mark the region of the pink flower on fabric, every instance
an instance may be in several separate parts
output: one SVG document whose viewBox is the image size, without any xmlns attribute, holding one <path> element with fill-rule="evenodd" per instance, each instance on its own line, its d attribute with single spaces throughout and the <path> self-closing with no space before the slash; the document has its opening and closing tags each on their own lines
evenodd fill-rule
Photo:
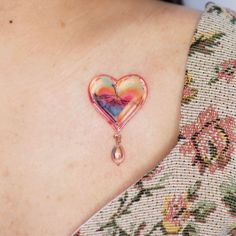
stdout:
<svg viewBox="0 0 236 236">
<path fill-rule="evenodd" d="M 218 74 L 218 79 L 226 79 L 227 83 L 228 83 L 235 78 L 236 74 L 236 59 L 228 59 L 230 60 L 223 61 L 220 65 L 216 67 L 216 70 Z"/>
<path fill-rule="evenodd" d="M 163 226 L 168 234 L 170 233 L 177 234 L 181 229 L 183 225 L 189 217 L 190 216 L 190 212 L 188 211 L 189 205 L 187 198 L 187 194 L 183 194 L 178 197 L 174 195 L 175 196 L 166 196 L 164 200 L 163 209 L 163 223 L 162 221 Z"/>
<path fill-rule="evenodd" d="M 182 130 L 182 135 L 186 140 L 184 144 L 180 146 L 180 150 L 179 151 L 185 155 L 191 152 L 192 156 L 192 161 L 193 165 L 197 164 L 200 172 L 202 175 L 205 171 L 207 167 L 212 175 L 218 169 L 223 169 L 227 164 L 230 160 L 233 152 L 234 151 L 233 142 L 236 142 L 236 137 L 232 130 L 235 126 L 235 121 L 233 117 L 226 116 L 225 118 L 219 118 L 218 114 L 215 110 L 211 104 L 209 107 L 198 115 L 197 121 L 183 127 Z"/>
<path fill-rule="evenodd" d="M 192 86 L 193 79 L 191 74 L 187 71 L 186 71 L 184 87 L 182 95 L 182 99 L 181 103 L 186 104 L 188 104 L 193 99 L 197 96 L 198 92 L 198 89 L 197 89 L 193 87 Z"/>
</svg>

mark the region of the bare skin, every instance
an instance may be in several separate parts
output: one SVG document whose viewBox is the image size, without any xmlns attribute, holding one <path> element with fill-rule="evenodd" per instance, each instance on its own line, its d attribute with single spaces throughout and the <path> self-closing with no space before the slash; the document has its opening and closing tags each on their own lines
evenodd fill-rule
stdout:
<svg viewBox="0 0 236 236">
<path fill-rule="evenodd" d="M 49 1 L 35 0 L 29 1 L 23 0 L 13 1 L 3 0 L 0 4 L 0 50 L 1 54 L 0 67 L 0 198 L 0 215 L 5 217 L 0 222 L 0 235 L 37 236 L 61 236 L 69 235 L 104 205 L 140 178 L 162 160 L 176 144 L 179 131 L 180 108 L 187 55 L 193 33 L 200 16 L 199 12 L 152 0 L 118 0 L 114 1 L 104 0 L 53 0 Z M 87 86 L 90 79 L 97 73 L 106 73 L 118 78 L 129 73 L 135 73 L 145 77 L 149 87 L 149 94 L 145 105 L 127 125 L 122 132 L 122 142 L 126 151 L 126 160 L 119 168 L 110 160 L 110 153 L 114 143 L 112 129 L 90 104 L 87 95 Z"/>
</svg>

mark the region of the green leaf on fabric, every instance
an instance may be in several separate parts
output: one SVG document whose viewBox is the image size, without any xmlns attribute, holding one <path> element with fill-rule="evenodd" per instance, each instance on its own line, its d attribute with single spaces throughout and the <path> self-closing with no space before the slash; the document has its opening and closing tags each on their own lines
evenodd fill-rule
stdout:
<svg viewBox="0 0 236 236">
<path fill-rule="evenodd" d="M 205 200 L 197 202 L 197 203 L 194 208 L 190 210 L 191 213 L 194 217 L 196 221 L 201 222 L 206 222 L 206 220 L 205 218 L 212 212 L 216 209 L 216 204 L 214 202 L 208 201 L 203 201 Z"/>
<path fill-rule="evenodd" d="M 203 33 L 197 36 L 195 36 L 194 40 L 191 45 L 190 47 L 189 56 L 196 53 L 196 52 L 204 54 L 209 55 L 213 54 L 215 50 L 214 47 L 219 46 L 220 44 L 219 38 L 220 39 L 226 34 L 222 32 L 217 32 L 215 33 Z"/>
<path fill-rule="evenodd" d="M 187 226 L 183 229 L 182 234 L 182 236 L 197 236 L 199 232 L 199 230 L 197 226 L 194 222 L 190 221 L 191 222 L 188 222 Z"/>
<path fill-rule="evenodd" d="M 223 196 L 222 199 L 223 203 L 224 202 L 227 207 L 229 207 L 229 212 L 231 215 L 236 217 L 236 180 L 232 178 L 231 177 L 228 181 L 224 181 L 220 186 L 220 190 Z"/>
<path fill-rule="evenodd" d="M 197 196 L 197 192 L 200 188 L 201 185 L 201 181 L 199 180 L 197 181 L 196 181 L 194 185 L 189 188 L 187 192 L 187 199 L 190 201 L 196 200 L 195 199 Z"/>
</svg>

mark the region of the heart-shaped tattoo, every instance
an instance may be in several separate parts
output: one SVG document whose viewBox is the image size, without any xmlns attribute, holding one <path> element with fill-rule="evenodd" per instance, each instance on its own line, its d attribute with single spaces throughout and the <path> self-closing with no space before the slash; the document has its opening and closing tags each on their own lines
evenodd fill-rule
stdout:
<svg viewBox="0 0 236 236">
<path fill-rule="evenodd" d="M 142 77 L 136 74 L 125 75 L 119 79 L 116 79 L 109 75 L 103 74 L 97 76 L 93 78 L 89 84 L 88 89 L 89 96 L 90 100 L 94 106 L 103 116 L 114 129 L 115 129 L 116 133 L 114 137 L 116 140 L 116 145 L 113 149 L 112 154 L 112 159 L 119 165 L 123 161 L 124 157 L 124 152 L 123 148 L 120 143 L 121 141 L 120 131 L 141 107 L 144 103 L 146 99 L 148 92 L 146 83 Z"/>
</svg>

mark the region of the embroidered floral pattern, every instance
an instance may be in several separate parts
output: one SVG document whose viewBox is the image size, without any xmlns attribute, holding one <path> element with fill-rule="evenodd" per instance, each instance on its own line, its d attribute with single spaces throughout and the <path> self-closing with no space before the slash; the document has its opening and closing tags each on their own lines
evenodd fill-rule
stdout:
<svg viewBox="0 0 236 236">
<path fill-rule="evenodd" d="M 197 95 L 198 91 L 199 90 L 193 87 L 191 87 L 191 86 L 193 79 L 189 72 L 187 71 L 189 70 L 186 70 L 185 79 L 184 87 L 182 97 L 182 102 L 180 103 L 185 104 L 187 104 L 193 100 Z"/>
<path fill-rule="evenodd" d="M 122 235 L 129 235 L 119 224 L 117 220 L 118 219 L 119 219 L 123 216 L 131 213 L 131 208 L 133 204 L 137 204 L 143 197 L 149 197 L 153 196 L 153 192 L 154 192 L 160 189 L 165 188 L 164 183 L 164 182 L 169 176 L 170 175 L 166 174 L 160 178 L 155 185 L 154 185 L 150 187 L 145 187 L 144 182 L 149 180 L 153 178 L 149 179 L 148 175 L 147 175 L 139 181 L 136 183 L 136 187 L 138 190 L 136 194 L 133 197 L 129 198 L 129 194 L 127 190 L 123 196 L 118 199 L 119 203 L 119 205 L 115 213 L 110 217 L 109 221 L 103 224 L 96 230 L 97 232 L 101 231 L 105 231 L 109 232 L 112 231 L 112 234 L 117 235 L 115 234 Z M 140 231 L 144 229 L 145 225 L 145 222 L 143 222 L 137 227 L 136 232 L 136 234 L 140 233 Z M 148 173 L 152 175 L 152 172 Z"/>
<path fill-rule="evenodd" d="M 231 23 L 234 24 L 236 24 L 236 15 L 235 11 L 232 10 L 227 8 L 223 8 L 219 6 L 214 6 L 210 8 L 209 8 L 208 12 L 210 13 L 215 12 L 218 14 L 223 14 L 228 18 L 229 18 Z"/>
<path fill-rule="evenodd" d="M 235 121 L 233 117 L 226 116 L 225 118 L 220 118 L 218 114 L 215 110 L 211 104 L 208 108 L 200 113 L 196 121 L 182 128 L 182 136 L 185 140 L 184 144 L 180 148 L 180 152 L 185 155 L 191 152 L 192 156 L 192 161 L 193 165 L 197 164 L 199 168 L 200 173 L 203 174 L 207 167 L 212 175 L 218 169 L 223 169 L 227 164 L 230 160 L 232 153 L 234 150 L 233 142 L 236 142 L 236 137 L 232 130 L 235 126 Z"/>
<path fill-rule="evenodd" d="M 187 198 L 187 193 L 182 195 L 178 197 L 174 196 L 168 196 L 165 198 L 163 206 L 164 206 L 163 214 L 164 216 L 162 224 L 167 233 L 177 233 L 181 230 L 182 226 L 190 216 L 190 212 L 187 210 L 189 206 L 188 203 L 189 205 Z"/>
<path fill-rule="evenodd" d="M 150 231 L 146 235 L 150 236 L 155 234 L 158 228 L 165 234 L 175 234 L 181 231 L 185 222 L 187 222 L 190 217 L 193 216 L 196 222 L 205 222 L 206 217 L 213 212 L 216 208 L 216 204 L 211 201 L 198 201 L 194 206 L 193 203 L 198 197 L 197 191 L 199 190 L 201 185 L 201 181 L 197 181 L 194 185 L 190 187 L 186 193 L 177 197 L 175 196 L 166 196 L 164 200 L 163 209 L 163 220 L 154 224 Z M 130 234 L 120 227 L 115 218 L 117 219 L 121 217 L 121 209 L 125 204 L 129 195 L 126 191 L 124 197 L 119 199 L 120 205 L 117 210 L 115 214 L 110 218 L 110 221 L 100 227 L 97 231 L 103 231 L 107 229 L 110 234 L 115 235 L 140 235 L 147 225 L 147 222 L 142 222 L 137 228 L 134 232 L 134 234 Z M 188 235 L 192 232 L 198 232 L 199 230 L 195 223 L 193 221 L 189 221 L 187 225 L 183 230 L 183 235 Z M 127 211 L 127 206 L 131 206 L 133 202 L 138 201 L 137 196 L 130 201 L 129 201 L 125 208 L 125 213 L 122 215 L 132 213 L 129 211 Z"/>
<path fill-rule="evenodd" d="M 219 66 L 218 64 L 215 68 L 215 72 L 217 73 L 217 76 L 213 77 L 209 82 L 210 85 L 220 80 L 226 80 L 227 83 L 230 83 L 232 80 L 236 78 L 236 59 L 230 59 L 223 61 Z"/>
<path fill-rule="evenodd" d="M 177 234 L 183 229 L 183 235 L 190 235 L 191 232 L 198 232 L 199 230 L 195 223 L 189 219 L 194 216 L 195 221 L 205 223 L 207 216 L 211 214 L 216 208 L 216 204 L 211 201 L 201 200 L 203 201 L 198 201 L 194 204 L 198 197 L 197 193 L 201 186 L 201 181 L 196 181 L 194 185 L 189 187 L 188 191 L 177 197 L 176 195 L 171 196 L 169 195 L 165 197 L 163 205 L 163 220 L 155 224 L 151 230 L 147 235 L 151 235 L 159 228 L 165 235 L 170 234 Z M 187 221 L 188 223 L 184 229 L 183 226 Z"/>
<path fill-rule="evenodd" d="M 227 207 L 229 208 L 229 212 L 232 216 L 236 217 L 236 180 L 232 178 L 233 179 L 229 179 L 226 183 L 226 181 L 222 182 L 221 186 L 220 184 L 220 188 L 222 195 L 223 195 L 222 200 L 226 206 Z"/>
<path fill-rule="evenodd" d="M 190 56 L 196 53 L 201 53 L 209 55 L 213 54 L 216 47 L 220 45 L 220 39 L 226 34 L 222 32 L 213 32 L 203 33 L 199 34 L 196 32 L 194 37 L 193 38 L 190 49 L 189 53 L 189 57 Z"/>
</svg>

